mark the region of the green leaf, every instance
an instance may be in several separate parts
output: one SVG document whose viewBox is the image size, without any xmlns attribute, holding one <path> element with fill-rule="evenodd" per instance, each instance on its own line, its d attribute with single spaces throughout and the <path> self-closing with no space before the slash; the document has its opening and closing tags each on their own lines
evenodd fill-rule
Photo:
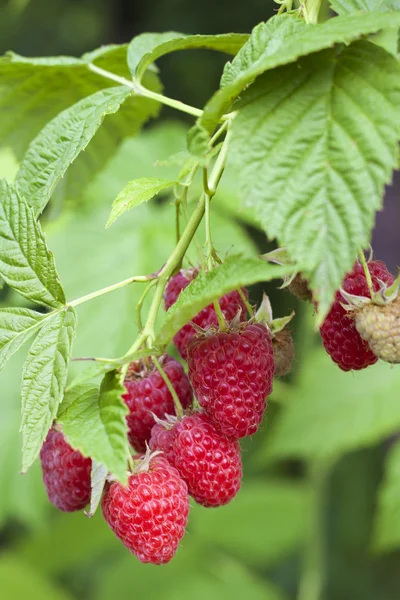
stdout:
<svg viewBox="0 0 400 600">
<path fill-rule="evenodd" d="M 39 453 L 42 444 L 52 423 L 56 416 L 59 405 L 63 398 L 72 344 L 75 333 L 76 321 L 75 311 L 71 308 L 62 310 L 44 324 L 33 344 L 23 367 L 21 392 L 22 398 L 22 416 L 21 429 L 23 437 L 23 461 L 22 468 L 24 472 L 29 468 Z"/>
<path fill-rule="evenodd" d="M 391 180 L 392 170 L 397 166 L 400 110 L 400 65 L 394 57 L 369 42 L 361 41 L 344 48 L 342 52 L 327 51 L 302 60 L 299 64 L 282 68 L 264 76 L 249 91 L 245 99 L 246 104 L 234 121 L 230 159 L 239 174 L 240 191 L 246 205 L 253 207 L 269 238 L 277 238 L 281 246 L 285 246 L 309 280 L 319 302 L 320 320 L 326 313 L 346 271 L 352 267 L 358 249 L 368 245 L 376 211 L 381 207 L 384 185 Z"/>
<path fill-rule="evenodd" d="M 276 562 L 303 543 L 306 536 L 310 509 L 310 497 L 309 490 L 302 486 L 282 481 L 272 480 L 264 482 L 251 480 L 245 482 L 237 498 L 221 511 L 210 511 L 199 506 L 192 507 L 190 519 L 192 534 L 209 543 L 211 547 L 218 546 L 237 557 L 247 564 L 264 567 Z"/>
<path fill-rule="evenodd" d="M 115 86 L 115 82 L 91 70 L 91 64 L 131 80 L 126 61 L 126 45 L 105 47 L 85 55 L 80 59 L 70 57 L 28 58 L 9 53 L 0 59 L 0 145 L 9 146 L 13 148 L 18 158 L 22 157 L 28 145 L 48 123 L 64 110 L 97 91 Z M 81 196 L 83 187 L 92 179 L 94 172 L 100 170 L 125 137 L 135 135 L 145 121 L 158 114 L 160 104 L 142 97 L 132 96 L 126 101 L 117 114 L 109 116 L 85 152 L 74 163 L 63 180 L 59 192 L 70 197 Z M 162 91 L 156 74 L 148 72 L 144 81 L 147 88 L 156 92 Z"/>
<path fill-rule="evenodd" d="M 141 178 L 129 182 L 123 190 L 119 194 L 113 203 L 111 213 L 106 226 L 106 229 L 120 217 L 123 213 L 148 201 L 161 192 L 174 186 L 176 182 L 171 180 L 151 178 Z"/>
<path fill-rule="evenodd" d="M 90 509 L 86 516 L 93 517 L 100 503 L 104 487 L 107 479 L 108 469 L 103 465 L 92 459 L 91 478 L 91 490 Z"/>
<path fill-rule="evenodd" d="M 289 15 L 282 15 L 273 17 L 266 23 L 262 23 L 256 26 L 251 35 L 249 40 L 231 63 L 226 64 L 221 83 L 222 87 L 208 102 L 199 123 L 212 134 L 221 117 L 230 107 L 232 103 L 250 83 L 266 71 L 293 62 L 300 57 L 328 48 L 339 43 L 348 43 L 365 35 L 373 33 L 388 27 L 394 27 L 400 25 L 400 10 L 389 14 L 379 13 L 360 14 L 333 18 L 321 24 L 316 25 L 306 24 L 303 20 L 295 19 Z"/>
<path fill-rule="evenodd" d="M 383 12 L 396 10 L 400 10 L 400 4 L 399 0 L 330 0 L 330 4 L 333 10 L 340 15 L 344 15 L 354 13 L 358 11 L 370 12 L 375 11 Z"/>
<path fill-rule="evenodd" d="M 222 265 L 216 267 L 210 271 L 201 271 L 197 277 L 183 290 L 175 304 L 168 311 L 166 317 L 154 345 L 161 347 L 168 344 L 177 331 L 206 306 L 227 293 L 239 287 L 246 286 L 262 281 L 268 281 L 272 279 L 279 278 L 289 271 L 291 267 L 285 267 L 269 264 L 259 258 L 241 255 L 230 255 Z"/>
<path fill-rule="evenodd" d="M 3 553 L 0 558 L 0 577 L 2 593 L 3 598 L 8 599 L 14 598 L 16 599 L 31 598 L 35 600 L 74 600 L 72 596 L 58 584 L 48 579 L 24 562 L 18 557 L 11 554 L 5 554 Z"/>
<path fill-rule="evenodd" d="M 31 143 L 25 155 L 15 181 L 15 185 L 22 196 L 29 199 L 29 203 L 36 215 L 40 215 L 50 199 L 57 184 L 64 175 L 71 164 L 86 147 L 101 125 L 106 115 L 116 113 L 132 92 L 128 87 L 120 86 L 99 91 L 65 110 L 48 124 Z"/>
<path fill-rule="evenodd" d="M 13 355 L 31 336 L 41 325 L 45 315 L 25 308 L 4 308 L 0 310 L 0 370 L 4 365 Z"/>
<path fill-rule="evenodd" d="M 0 273 L 7 284 L 29 300 L 50 307 L 56 308 L 65 303 L 65 296 L 57 275 L 53 255 L 49 252 L 40 226 L 36 221 L 31 209 L 10 184 L 1 179 L 0 184 Z"/>
<path fill-rule="evenodd" d="M 72 446 L 80 450 L 83 455 L 89 456 L 115 475 L 121 481 L 126 482 L 126 477 L 128 450 L 126 417 L 128 410 L 125 403 L 120 396 L 126 391 L 119 379 L 119 375 L 115 371 L 106 374 L 101 385 L 100 392 L 97 386 L 90 384 L 80 385 L 66 392 L 64 401 L 60 407 L 57 419 L 63 426 L 63 430 Z"/>
<path fill-rule="evenodd" d="M 400 510 L 400 446 L 397 440 L 396 440 L 386 458 L 384 478 L 380 486 L 379 495 L 378 508 L 373 541 L 374 549 L 378 551 L 391 551 L 400 546 L 400 526 L 399 522 Z"/>
<path fill-rule="evenodd" d="M 248 34 L 197 35 L 188 36 L 174 32 L 168 32 L 164 33 L 146 33 L 134 38 L 129 45 L 128 50 L 128 65 L 133 77 L 140 81 L 149 66 L 162 56 L 169 53 L 180 50 L 199 48 L 211 49 L 230 54 L 236 54 L 243 45 L 248 40 Z"/>
<path fill-rule="evenodd" d="M 197 123 L 189 130 L 187 138 L 187 145 L 189 152 L 193 155 L 197 157 L 206 155 L 209 150 L 209 145 L 210 137 L 206 129 L 205 129 L 198 123 Z"/>
<path fill-rule="evenodd" d="M 367 369 L 349 374 L 341 371 L 322 350 L 308 354 L 295 386 L 287 386 L 282 413 L 271 428 L 257 459 L 263 465 L 265 458 L 298 457 L 309 460 L 336 457 L 357 448 L 372 446 L 400 429 L 400 405 L 398 401 L 398 391 L 400 384 L 400 370 L 381 362 Z"/>
</svg>

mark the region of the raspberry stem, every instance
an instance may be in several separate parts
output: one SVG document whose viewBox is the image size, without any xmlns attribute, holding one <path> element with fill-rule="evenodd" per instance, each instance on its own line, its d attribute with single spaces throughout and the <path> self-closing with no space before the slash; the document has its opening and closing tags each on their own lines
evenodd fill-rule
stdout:
<svg viewBox="0 0 400 600">
<path fill-rule="evenodd" d="M 371 298 L 374 294 L 374 290 L 372 280 L 367 261 L 366 260 L 363 250 L 360 250 L 358 254 L 359 254 L 360 261 L 363 267 L 366 279 Z"/>
<path fill-rule="evenodd" d="M 183 408 L 178 396 L 168 376 L 161 365 L 156 356 L 152 356 L 153 362 L 167 386 L 171 394 L 174 404 L 176 413 L 178 417 L 183 417 Z"/>
<path fill-rule="evenodd" d="M 242 290 L 241 288 L 237 288 L 237 291 L 242 301 L 246 308 L 250 318 L 253 316 L 254 312 L 254 310 L 252 306 L 249 302 Z"/>
<path fill-rule="evenodd" d="M 219 327 L 221 331 L 226 331 L 227 327 L 225 319 L 222 310 L 218 301 L 214 301 L 214 310 L 215 310 L 218 321 Z"/>
</svg>

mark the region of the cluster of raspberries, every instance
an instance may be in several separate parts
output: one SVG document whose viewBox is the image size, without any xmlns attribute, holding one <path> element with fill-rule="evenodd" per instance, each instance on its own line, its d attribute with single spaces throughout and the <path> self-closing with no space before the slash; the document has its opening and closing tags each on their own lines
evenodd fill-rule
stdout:
<svg viewBox="0 0 400 600">
<path fill-rule="evenodd" d="M 181 363 L 168 355 L 158 358 L 184 410 L 183 416 L 177 417 L 172 396 L 164 379 L 150 358 L 131 363 L 125 381 L 126 393 L 123 397 L 130 411 L 127 417 L 130 444 L 138 454 L 126 487 L 115 481 L 107 481 L 102 500 L 102 515 L 116 535 L 141 561 L 156 564 L 166 563 L 173 557 L 184 534 L 189 512 L 189 496 L 204 507 L 219 507 L 231 501 L 239 491 L 242 478 L 242 464 L 239 438 L 254 434 L 261 423 L 275 372 L 273 343 L 269 328 L 263 324 L 246 320 L 246 308 L 242 299 L 248 292 L 242 289 L 243 297 L 236 291 L 226 295 L 218 301 L 227 323 L 227 329 L 221 332 L 213 305 L 207 306 L 188 324 L 184 326 L 174 338 L 175 345 L 188 365 L 188 376 Z M 51 429 L 41 451 L 43 478 L 50 501 L 58 508 L 65 511 L 81 510 L 89 503 L 91 490 L 90 477 L 91 461 L 72 448 L 57 427 Z M 170 280 L 164 295 L 166 310 L 176 301 L 180 293 L 198 273 L 194 270 L 180 272 Z M 193 393 L 198 402 L 193 407 Z"/>
<path fill-rule="evenodd" d="M 248 296 L 244 288 L 241 295 L 236 290 L 219 299 L 219 305 L 227 324 L 225 331 L 219 328 L 214 305 L 207 306 L 177 333 L 174 342 L 183 359 L 187 360 L 188 376 L 181 363 L 168 355 L 159 357 L 164 378 L 150 357 L 130 364 L 125 381 L 126 393 L 123 397 L 129 409 L 127 418 L 129 442 L 137 454 L 126 487 L 115 481 L 107 481 L 102 500 L 102 509 L 105 520 L 121 541 L 143 562 L 162 564 L 172 559 L 185 532 L 189 510 L 189 496 L 204 507 L 218 507 L 229 503 L 239 491 L 242 477 L 242 465 L 239 439 L 254 434 L 261 423 L 274 376 L 288 373 L 294 356 L 291 335 L 284 329 L 273 336 L 269 327 L 253 319 L 247 320 L 243 298 Z M 398 298 L 383 307 L 371 303 L 371 293 L 362 264 L 356 263 L 351 273 L 347 274 L 320 331 L 325 348 L 335 362 L 345 371 L 362 369 L 375 363 L 380 357 L 389 362 L 400 362 L 400 314 Z M 50 501 L 62 511 L 82 510 L 89 502 L 91 493 L 91 461 L 69 445 L 62 432 L 52 427 L 41 449 L 43 477 Z M 199 272 L 195 268 L 180 272 L 169 281 L 164 296 L 166 310 L 173 305 L 181 292 Z M 370 261 L 368 265 L 374 292 L 386 290 L 394 281 L 382 262 Z M 292 292 L 302 299 L 312 299 L 305 280 L 298 275 L 292 282 Z M 368 299 L 358 312 L 347 311 L 343 291 L 353 298 Z M 177 416 L 172 395 L 165 380 L 167 376 L 183 409 L 183 416 Z"/>
</svg>

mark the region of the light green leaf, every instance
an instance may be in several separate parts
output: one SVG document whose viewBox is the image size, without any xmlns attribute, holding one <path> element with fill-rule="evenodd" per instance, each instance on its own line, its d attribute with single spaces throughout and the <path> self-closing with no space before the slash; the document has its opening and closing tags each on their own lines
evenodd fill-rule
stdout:
<svg viewBox="0 0 400 600">
<path fill-rule="evenodd" d="M 189 152 L 193 155 L 197 157 L 201 157 L 207 154 L 209 150 L 209 142 L 210 138 L 206 129 L 205 129 L 198 123 L 197 123 L 189 130 L 187 138 L 187 145 Z"/>
<path fill-rule="evenodd" d="M 87 97 L 61 113 L 47 125 L 31 143 L 25 155 L 16 178 L 15 185 L 22 196 L 29 199 L 29 203 L 36 215 L 41 214 L 51 197 L 57 184 L 64 175 L 71 164 L 87 146 L 101 125 L 106 115 L 116 113 L 132 92 L 128 87 L 120 86 L 98 91 L 92 95 Z"/>
<path fill-rule="evenodd" d="M 53 582 L 22 561 L 19 557 L 9 554 L 3 553 L 0 558 L 0 576 L 2 595 L 3 599 L 24 599 L 31 598 L 35 600 L 73 600 L 73 596 L 71 596 L 67 590 L 63 589 L 60 585 Z"/>
<path fill-rule="evenodd" d="M 106 374 L 101 385 L 100 392 L 98 387 L 92 384 L 83 384 L 75 387 L 66 392 L 64 400 L 57 416 L 57 421 L 62 424 L 64 433 L 73 447 L 79 449 L 83 455 L 89 456 L 110 471 L 122 481 L 126 482 L 126 477 L 128 450 L 126 417 L 128 409 L 121 397 L 125 389 L 119 382 L 119 377 L 113 372 Z"/>
<path fill-rule="evenodd" d="M 188 36 L 174 32 L 167 32 L 165 33 L 146 33 L 134 38 L 129 45 L 128 50 L 128 64 L 133 77 L 140 81 L 148 68 L 159 58 L 164 55 L 175 51 L 198 48 L 210 49 L 235 55 L 248 39 L 248 34 L 197 35 Z"/>
<path fill-rule="evenodd" d="M 32 210 L 9 183 L 0 180 L 0 273 L 7 284 L 29 300 L 33 302 L 55 308 L 65 303 L 65 296 L 57 275 L 53 255 L 49 252 L 40 226 L 36 221 Z"/>
<path fill-rule="evenodd" d="M 209 543 L 211 547 L 217 546 L 239 558 L 247 564 L 264 567 L 278 561 L 304 543 L 307 531 L 310 508 L 310 493 L 305 487 L 282 481 L 273 480 L 263 483 L 249 480 L 245 482 L 236 499 L 221 511 L 211 511 L 199 506 L 192 507 L 190 519 L 192 534 Z"/>
<path fill-rule="evenodd" d="M 327 51 L 302 60 L 299 64 L 282 68 L 266 75 L 253 86 L 245 98 L 246 104 L 234 121 L 230 161 L 239 173 L 240 191 L 246 205 L 253 207 L 269 238 L 277 238 L 281 246 L 285 246 L 308 278 L 319 302 L 320 320 L 326 313 L 346 271 L 352 267 L 358 249 L 368 245 L 376 211 L 381 207 L 384 185 L 391 180 L 393 169 L 397 166 L 400 111 L 400 66 L 397 60 L 380 48 L 366 41 L 351 44 L 341 52 Z"/>
<path fill-rule="evenodd" d="M 91 490 L 90 509 L 86 516 L 93 517 L 100 503 L 108 472 L 108 469 L 103 465 L 95 460 L 92 459 L 91 478 Z"/>
<path fill-rule="evenodd" d="M 2 308 L 0 311 L 0 370 L 4 365 L 13 355 L 30 337 L 41 325 L 45 315 L 25 308 Z"/>
<path fill-rule="evenodd" d="M 340 15 L 344 15 L 354 13 L 358 11 L 370 12 L 375 11 L 383 12 L 387 11 L 400 10 L 400 4 L 399 0 L 330 0 L 330 4 L 333 10 Z"/>
<path fill-rule="evenodd" d="M 175 304 L 168 310 L 166 317 L 154 345 L 162 347 L 168 343 L 179 329 L 189 321 L 206 306 L 232 290 L 259 282 L 279 278 L 290 271 L 291 267 L 285 267 L 269 264 L 259 258 L 242 255 L 230 255 L 222 265 L 216 267 L 210 271 L 201 271 L 197 277 L 183 290 Z"/>
<path fill-rule="evenodd" d="M 126 62 L 126 45 L 105 47 L 85 55 L 80 59 L 65 57 L 31 59 L 10 53 L 0 59 L 0 145 L 9 146 L 13 148 L 18 158 L 22 157 L 28 145 L 48 123 L 64 110 L 97 91 L 115 86 L 115 82 L 90 70 L 90 62 L 105 70 L 126 78 L 131 79 Z M 109 116 L 85 152 L 74 163 L 60 185 L 60 196 L 80 197 L 84 186 L 93 178 L 94 172 L 101 169 L 123 139 L 136 134 L 144 122 L 158 114 L 160 105 L 156 102 L 133 96 L 126 101 L 117 114 Z M 156 74 L 148 72 L 145 77 L 144 83 L 148 89 L 157 92 L 162 90 Z"/>
<path fill-rule="evenodd" d="M 203 114 L 200 120 L 201 125 L 212 134 L 221 117 L 230 107 L 232 103 L 250 83 L 266 71 L 293 62 L 298 58 L 330 47 L 339 43 L 348 43 L 365 35 L 373 33 L 385 28 L 400 26 L 400 10 L 389 14 L 379 13 L 360 14 L 333 18 L 321 24 L 316 25 L 306 24 L 303 20 L 295 19 L 289 15 L 282 15 L 273 17 L 266 23 L 262 23 L 256 26 L 251 35 L 249 40 L 231 63 L 226 65 L 221 83 L 222 87 L 210 100 L 205 107 Z"/>
<path fill-rule="evenodd" d="M 75 333 L 76 321 L 75 311 L 71 308 L 62 310 L 44 324 L 33 344 L 23 367 L 21 392 L 22 398 L 22 415 L 21 428 L 23 439 L 23 461 L 22 468 L 24 472 L 29 468 L 39 453 L 42 444 L 52 423 L 56 416 L 59 405 L 63 398 L 72 344 Z"/>
<path fill-rule="evenodd" d="M 382 362 L 361 371 L 355 371 L 351 374 L 341 371 L 322 350 L 308 353 L 295 386 L 287 386 L 282 413 L 271 428 L 257 460 L 264 465 L 265 458 L 295 457 L 309 459 L 336 457 L 357 448 L 371 446 L 398 430 L 400 426 L 400 404 L 398 400 L 398 391 L 400 384 L 400 370 Z"/>
<path fill-rule="evenodd" d="M 176 181 L 162 179 L 150 178 L 141 178 L 129 182 L 123 190 L 119 194 L 113 203 L 111 213 L 106 226 L 106 229 L 120 217 L 123 213 L 148 201 L 162 191 L 169 189 L 175 185 Z"/>
<path fill-rule="evenodd" d="M 373 543 L 375 549 L 379 551 L 391 551 L 400 546 L 400 445 L 396 439 L 387 456 L 385 466 L 385 474 L 382 482 L 380 486 L 378 506 Z"/>
</svg>

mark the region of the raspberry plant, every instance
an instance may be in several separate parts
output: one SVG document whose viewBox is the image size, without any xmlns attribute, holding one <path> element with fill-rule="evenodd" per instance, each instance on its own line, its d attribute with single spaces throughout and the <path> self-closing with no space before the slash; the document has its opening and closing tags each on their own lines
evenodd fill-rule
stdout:
<svg viewBox="0 0 400 600">
<path fill-rule="evenodd" d="M 161 359 L 171 342 L 187 334 L 226 336 L 231 327 L 254 327 L 253 322 L 262 319 L 248 300 L 246 286 L 282 278 L 288 286 L 301 282 L 303 297 L 311 297 L 317 309 L 316 325 L 326 329 L 334 298 L 341 316 L 370 354 L 368 365 L 377 361 L 367 342 L 376 338 L 373 328 L 384 312 L 397 327 L 397 281 L 386 289 L 380 279 L 374 287 L 362 249 L 368 246 L 376 211 L 380 209 L 384 187 L 398 163 L 400 100 L 400 68 L 396 52 L 400 13 L 394 3 L 371 0 L 361 13 L 358 1 L 331 1 L 337 16 L 318 24 L 319 0 L 307 0 L 296 10 L 289 0 L 283 1 L 277 15 L 248 34 L 201 35 L 187 36 L 173 32 L 139 35 L 127 45 L 102 47 L 79 58 L 27 58 L 11 53 L 1 59 L 0 68 L 5 77 L 0 124 L 4 143 L 13 145 L 13 123 L 24 113 L 26 121 L 18 150 L 24 154 L 14 182 L 0 181 L 0 274 L 7 286 L 22 296 L 27 305 L 0 309 L 0 367 L 34 335 L 22 372 L 22 470 L 26 472 L 37 458 L 52 427 L 63 431 L 67 446 L 92 462 L 90 515 L 95 511 L 106 484 L 106 500 L 114 488 L 123 497 L 136 474 L 128 439 L 126 383 L 131 364 L 154 365 L 170 394 L 179 423 L 176 432 L 191 420 L 212 418 L 207 413 L 183 415 L 183 408 Z M 176 242 L 170 254 L 166 249 L 157 271 L 136 273 L 121 281 L 73 298 L 67 297 L 41 226 L 63 193 L 74 197 L 104 164 L 125 136 L 137 133 L 149 119 L 157 117 L 163 104 L 194 117 L 187 138 L 187 149 L 170 158 L 170 164 L 179 164 L 174 179 L 139 177 L 129 182 L 118 194 L 104 223 L 108 229 L 136 207 L 166 192 L 174 202 L 153 212 L 148 231 L 161 231 L 166 217 L 175 223 Z M 135 307 L 129 307 L 129 320 L 136 321 L 137 331 L 122 355 L 96 356 L 96 346 L 87 357 L 74 356 L 73 349 L 80 307 L 129 285 L 144 288 Z M 205 48 L 229 54 L 218 89 L 202 110 L 163 95 L 160 75 L 154 63 L 165 54 L 194 48 Z M 243 210 L 248 210 L 267 236 L 283 249 L 273 256 L 233 250 L 226 256 L 218 254 L 213 237 L 213 199 L 227 167 L 236 172 Z M 369 293 L 368 332 L 360 314 L 352 314 L 359 299 L 347 296 L 341 285 L 352 268 L 361 269 Z M 79 375 L 75 383 L 68 379 L 70 358 L 90 360 L 94 368 Z M 123 541 L 139 555 L 136 542 L 129 541 L 107 507 L 107 519 Z M 166 298 L 179 271 L 187 280 L 170 303 Z M 274 325 L 267 321 L 271 374 L 273 370 Z M 385 340 L 377 337 L 385 360 L 398 363 Z M 236 447 L 231 431 L 225 422 L 217 434 Z M 187 256 L 197 241 L 199 253 L 196 264 Z M 203 392 L 199 404 L 207 410 L 210 400 Z M 183 533 L 179 532 L 168 555 L 170 559 Z M 201 183 L 201 189 L 195 204 L 192 195 Z M 270 380 L 263 387 L 265 397 L 271 390 Z M 136 251 L 146 254 L 146 239 Z M 184 339 L 189 348 L 200 341 Z M 201 371 L 201 365 L 193 364 L 190 372 Z M 148 465 L 163 463 L 150 456 Z M 168 312 L 160 310 L 165 297 Z M 261 414 L 250 431 L 257 429 Z M 195 329 L 207 325 L 207 332 Z M 266 398 L 257 401 L 263 408 Z"/>
</svg>

